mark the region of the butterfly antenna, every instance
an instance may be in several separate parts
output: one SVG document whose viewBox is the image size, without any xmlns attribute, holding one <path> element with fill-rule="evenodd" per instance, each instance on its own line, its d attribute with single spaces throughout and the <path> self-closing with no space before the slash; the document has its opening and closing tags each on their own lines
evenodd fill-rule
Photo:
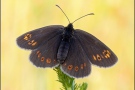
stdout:
<svg viewBox="0 0 135 90">
<path fill-rule="evenodd" d="M 73 22 L 72 24 L 78 20 L 89 15 L 94 15 L 94 13 L 91 13 L 87 14 L 79 18 L 74 21 Z"/>
<path fill-rule="evenodd" d="M 61 9 L 61 10 L 67 18 L 70 24 L 70 21 L 66 14 L 64 12 L 60 7 L 61 6 L 56 5 L 57 7 Z"/>
</svg>

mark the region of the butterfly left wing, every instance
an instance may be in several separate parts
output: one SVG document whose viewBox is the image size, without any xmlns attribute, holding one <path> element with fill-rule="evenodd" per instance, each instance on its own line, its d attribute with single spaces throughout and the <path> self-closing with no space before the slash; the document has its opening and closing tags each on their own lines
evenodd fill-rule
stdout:
<svg viewBox="0 0 135 90">
<path fill-rule="evenodd" d="M 18 46 L 20 46 L 22 48 L 27 49 L 31 49 L 32 50 L 37 48 L 43 44 L 43 43 L 47 43 L 46 42 L 60 33 L 62 33 L 64 29 L 64 26 L 60 25 L 49 25 L 51 26 L 47 26 L 33 30 L 26 33 L 17 38 L 17 42 Z"/>
<path fill-rule="evenodd" d="M 75 30 L 75 34 L 74 35 L 78 38 L 80 43 L 83 48 L 83 49 L 85 52 L 91 63 L 101 67 L 108 67 L 114 65 L 117 61 L 118 60 L 116 55 L 114 54 L 110 48 L 109 48 L 103 43 L 98 39 L 92 35 L 84 31 L 77 29 L 79 30 Z"/>
<path fill-rule="evenodd" d="M 80 43 L 77 38 L 73 36 L 73 37 L 70 41 L 70 46 L 69 51 L 67 57 L 65 61 L 61 66 L 61 70 L 65 73 L 72 77 L 79 78 L 84 77 L 89 75 L 91 70 L 91 64 L 81 45 L 80 44 Z"/>
<path fill-rule="evenodd" d="M 58 49 L 62 36 L 61 38 L 61 34 L 58 34 L 58 35 L 54 37 L 48 41 L 38 48 L 32 51 L 32 52 L 30 56 L 30 61 L 35 65 L 38 67 L 45 67 L 43 68 L 50 67 L 54 67 L 58 65 L 59 64 L 56 59 L 58 59 L 56 57 L 57 53 L 57 49 Z"/>
</svg>

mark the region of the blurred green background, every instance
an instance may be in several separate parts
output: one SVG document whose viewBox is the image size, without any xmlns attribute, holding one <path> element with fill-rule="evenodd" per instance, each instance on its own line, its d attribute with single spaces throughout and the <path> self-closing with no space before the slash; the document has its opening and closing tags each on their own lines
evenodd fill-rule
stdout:
<svg viewBox="0 0 135 90">
<path fill-rule="evenodd" d="M 1 17 L 2 22 L 1 23 L 1 34 L 2 38 L 1 42 L 2 42 L 1 69 L 2 74 L 1 77 L 1 90 L 58 90 L 62 86 L 57 81 L 57 75 L 52 69 L 48 68 L 47 69 L 35 67 L 29 60 L 29 56 L 31 51 L 27 50 L 27 51 L 22 49 L 17 46 L 16 42 L 16 38 L 24 33 L 34 29 L 49 25 L 62 25 L 67 26 L 68 22 L 66 18 L 60 10 L 54 5 L 58 4 L 62 8 L 69 18 L 71 22 L 83 15 L 93 12 L 95 15 L 88 16 L 74 23 L 74 28 L 78 28 L 86 31 L 92 34 L 98 38 L 102 41 L 109 47 L 113 50 L 118 57 L 118 61 L 113 67 L 107 68 L 100 68 L 96 66 L 92 65 L 92 70 L 91 74 L 87 77 L 82 79 L 76 79 L 76 83 L 88 82 L 88 90 L 134 90 L 134 14 L 133 10 L 134 6 L 134 0 L 2 0 L 1 3 L 2 7 L 1 12 L 2 12 Z"/>
</svg>

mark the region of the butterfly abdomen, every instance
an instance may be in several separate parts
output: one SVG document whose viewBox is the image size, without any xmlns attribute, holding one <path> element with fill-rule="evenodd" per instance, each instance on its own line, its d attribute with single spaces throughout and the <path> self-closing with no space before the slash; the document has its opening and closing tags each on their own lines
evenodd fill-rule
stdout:
<svg viewBox="0 0 135 90">
<path fill-rule="evenodd" d="M 67 56 L 69 49 L 70 45 L 69 42 L 62 40 L 59 46 L 57 54 L 57 59 L 60 64 L 62 64 L 65 60 Z"/>
</svg>

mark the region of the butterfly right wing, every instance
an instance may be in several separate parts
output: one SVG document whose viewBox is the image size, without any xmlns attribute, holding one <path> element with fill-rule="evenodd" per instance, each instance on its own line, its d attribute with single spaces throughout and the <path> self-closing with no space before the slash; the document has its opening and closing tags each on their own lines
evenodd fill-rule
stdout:
<svg viewBox="0 0 135 90">
<path fill-rule="evenodd" d="M 84 31 L 78 29 L 78 30 L 75 31 L 75 37 L 76 37 L 78 38 L 80 43 L 83 48 L 83 49 L 86 53 L 86 54 L 88 57 L 91 63 L 101 67 L 108 67 L 114 65 L 117 61 L 118 60 L 117 56 L 113 53 L 111 49 L 109 48 L 103 43 L 98 39 L 92 35 Z"/>
<path fill-rule="evenodd" d="M 22 47 L 20 48 L 31 49 L 32 50 L 37 48 L 43 44 L 43 43 L 47 43 L 46 42 L 60 33 L 64 32 L 63 31 L 64 26 L 58 25 L 51 25 L 49 26 L 44 27 L 31 31 L 26 33 L 17 38 L 17 42 L 18 46 Z"/>
</svg>

